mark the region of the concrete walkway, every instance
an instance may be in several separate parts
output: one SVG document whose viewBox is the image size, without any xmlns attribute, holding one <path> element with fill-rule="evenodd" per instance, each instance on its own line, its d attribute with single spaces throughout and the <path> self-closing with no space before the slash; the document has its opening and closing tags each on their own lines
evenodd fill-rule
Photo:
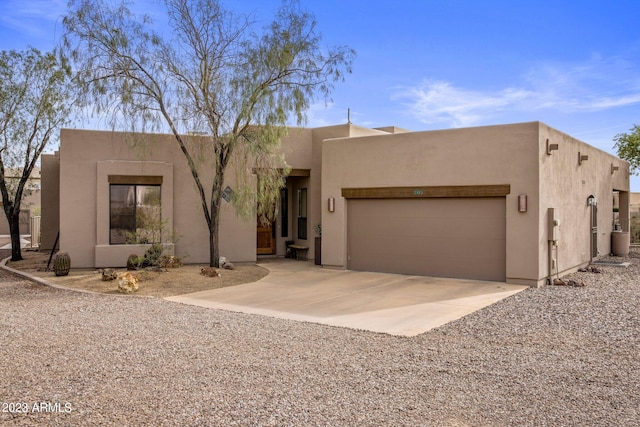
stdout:
<svg viewBox="0 0 640 427">
<path fill-rule="evenodd" d="M 12 249 L 11 240 L 10 235 L 0 235 L 0 250 L 8 249 Z M 26 248 L 30 246 L 31 242 L 30 237 L 31 239 L 31 235 L 21 235 L 20 244 L 21 242 L 21 248 Z"/>
<path fill-rule="evenodd" d="M 205 307 L 357 329 L 403 336 L 414 336 L 457 319 L 521 291 L 528 287 L 503 283 L 364 272 L 335 270 L 319 268 L 308 262 L 278 259 L 262 261 L 258 264 L 271 271 L 265 278 L 253 283 L 165 298 L 166 300 Z"/>
</svg>

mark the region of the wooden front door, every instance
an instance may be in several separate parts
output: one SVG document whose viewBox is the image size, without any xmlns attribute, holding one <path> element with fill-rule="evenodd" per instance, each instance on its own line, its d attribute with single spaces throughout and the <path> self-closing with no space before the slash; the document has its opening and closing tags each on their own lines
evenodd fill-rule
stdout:
<svg viewBox="0 0 640 427">
<path fill-rule="evenodd" d="M 276 240 L 274 234 L 275 227 L 275 223 L 272 223 L 265 226 L 260 224 L 260 221 L 258 221 L 257 232 L 257 255 L 268 255 L 275 254 L 276 246 Z"/>
</svg>

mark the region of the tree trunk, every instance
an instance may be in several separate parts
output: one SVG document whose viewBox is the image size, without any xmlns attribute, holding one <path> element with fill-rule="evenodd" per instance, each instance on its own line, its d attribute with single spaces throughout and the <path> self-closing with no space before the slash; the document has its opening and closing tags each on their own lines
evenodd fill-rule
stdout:
<svg viewBox="0 0 640 427">
<path fill-rule="evenodd" d="M 220 253 L 219 250 L 219 211 L 217 208 L 213 208 L 211 214 L 211 223 L 209 227 L 209 235 L 210 257 L 210 261 L 209 266 L 219 268 Z"/>
<path fill-rule="evenodd" d="M 218 161 L 212 185 L 211 197 L 209 229 L 210 259 L 210 267 L 214 267 L 218 268 L 220 263 L 219 238 L 219 224 L 221 211 L 222 193 L 222 189 L 224 181 L 224 175 L 226 164 L 222 151 L 216 150 L 218 157 Z"/>
<path fill-rule="evenodd" d="M 8 217 L 12 249 L 11 261 L 18 261 L 23 260 L 21 253 L 19 214 L 14 211 Z"/>
</svg>

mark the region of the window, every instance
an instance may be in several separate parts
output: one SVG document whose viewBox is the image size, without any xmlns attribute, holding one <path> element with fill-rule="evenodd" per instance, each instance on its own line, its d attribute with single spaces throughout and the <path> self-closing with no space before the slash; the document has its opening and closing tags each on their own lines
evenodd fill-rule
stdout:
<svg viewBox="0 0 640 427">
<path fill-rule="evenodd" d="M 297 233 L 298 235 L 298 239 L 307 240 L 307 188 L 302 188 L 298 190 L 297 194 L 298 196 L 298 219 L 297 223 L 298 227 Z"/>
<path fill-rule="evenodd" d="M 283 187 L 280 191 L 280 201 L 281 223 L 281 237 L 288 237 L 289 233 L 288 232 L 289 226 L 288 203 L 288 189 Z"/>
<path fill-rule="evenodd" d="M 110 186 L 110 244 L 145 243 L 161 243 L 161 231 L 162 227 L 161 214 L 161 185 L 127 184 L 112 184 Z"/>
</svg>

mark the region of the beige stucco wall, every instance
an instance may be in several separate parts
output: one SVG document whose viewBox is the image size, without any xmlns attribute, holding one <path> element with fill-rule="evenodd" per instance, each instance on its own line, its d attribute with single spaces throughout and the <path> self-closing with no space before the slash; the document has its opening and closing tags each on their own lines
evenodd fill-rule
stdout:
<svg viewBox="0 0 640 427">
<path fill-rule="evenodd" d="M 314 240 L 317 235 L 315 231 L 315 226 L 322 223 L 322 211 L 326 209 L 326 204 L 321 197 L 322 173 L 322 159 L 323 141 L 334 138 L 370 135 L 388 135 L 390 130 L 400 131 L 396 128 L 390 128 L 386 131 L 367 128 L 350 124 L 337 125 L 310 129 L 294 128 L 290 129 L 287 136 L 282 140 L 282 152 L 285 156 L 287 162 L 293 169 L 304 169 L 309 171 L 309 177 L 290 177 L 287 181 L 287 186 L 289 193 L 289 231 L 287 237 L 281 237 L 282 226 L 280 215 L 278 215 L 276 235 L 277 239 L 277 255 L 285 255 L 285 240 L 294 240 L 295 244 L 309 247 L 307 256 L 310 260 L 315 258 Z M 297 190 L 301 188 L 307 188 L 308 196 L 307 239 L 297 239 Z"/>
<path fill-rule="evenodd" d="M 173 211 L 175 196 L 173 185 L 173 163 L 146 160 L 142 161 L 124 160 L 106 160 L 97 162 L 96 175 L 96 238 L 94 267 L 109 267 L 122 264 L 122 259 L 126 260 L 128 256 L 134 253 L 139 256 L 143 255 L 148 245 L 111 245 L 109 227 L 103 224 L 109 224 L 110 187 L 109 175 L 136 175 L 158 176 L 162 177 L 161 194 L 161 221 L 169 232 L 175 229 Z M 161 236 L 163 244 L 170 245 L 165 249 L 165 253 L 173 253 L 174 249 L 170 234 L 165 232 Z"/>
<path fill-rule="evenodd" d="M 312 149 L 313 129 L 307 128 L 289 128 L 287 135 L 281 140 L 281 152 L 284 154 L 287 164 L 298 169 L 310 169 L 312 165 Z"/>
<path fill-rule="evenodd" d="M 591 211 L 587 203 L 588 196 L 595 196 L 598 204 L 598 251 L 601 256 L 609 254 L 613 219 L 613 190 L 629 192 L 629 166 L 627 162 L 578 140 L 546 125 L 540 124 L 539 150 L 540 174 L 540 195 L 544 203 L 539 206 L 539 226 L 543 231 L 537 239 L 541 248 L 547 248 L 549 236 L 547 223 L 548 208 L 555 208 L 560 222 L 558 233 L 557 260 L 558 273 L 562 275 L 590 262 Z M 620 197 L 620 216 L 623 220 L 622 228 L 628 232 L 628 213 L 628 198 Z M 539 260 L 539 269 L 541 273 L 548 271 L 548 259 L 542 256 Z M 547 140 L 559 147 L 548 155 L 546 151 Z M 589 157 L 579 165 L 578 153 Z M 612 166 L 618 167 L 618 171 L 612 171 Z"/>
<path fill-rule="evenodd" d="M 603 253 L 609 250 L 612 189 L 628 191 L 628 167 L 625 162 L 537 122 L 507 125 L 371 136 L 325 141 L 323 148 L 321 201 L 332 197 L 337 201 L 335 213 L 322 212 L 323 236 L 323 264 L 340 268 L 347 266 L 347 203 L 341 196 L 341 188 L 414 186 L 487 185 L 510 184 L 511 190 L 506 199 L 506 272 L 507 282 L 534 285 L 543 284 L 548 274 L 547 229 L 547 207 L 559 208 L 563 219 L 558 263 L 560 270 L 575 268 L 584 262 L 584 246 L 589 234 L 579 232 L 584 227 L 586 199 L 591 192 L 601 200 L 599 222 L 602 232 L 598 241 Z M 561 149 L 550 156 L 545 155 L 547 137 L 561 141 Z M 518 212 L 518 197 L 521 193 L 527 197 L 527 212 Z M 577 166 L 578 149 L 591 157 L 582 167 Z M 611 163 L 618 165 L 620 170 L 611 175 Z M 573 223 L 574 214 L 578 216 L 580 223 Z"/>
<path fill-rule="evenodd" d="M 296 239 L 297 235 L 297 204 L 296 193 L 298 188 L 306 188 L 310 186 L 310 177 L 300 176 L 293 176 L 288 178 L 286 183 L 288 194 L 288 228 L 283 232 L 282 216 L 280 211 L 280 204 L 278 201 L 278 213 L 276 221 L 276 254 L 279 256 L 284 256 L 286 251 L 285 244 L 285 240 L 296 240 L 298 244 L 310 246 L 309 240 L 305 241 L 299 241 Z M 306 128 L 290 128 L 287 136 L 284 137 L 281 143 L 281 151 L 285 156 L 286 162 L 290 167 L 310 173 L 312 166 L 312 152 L 313 130 Z M 313 258 L 313 252 L 309 252 L 308 257 Z"/>
<path fill-rule="evenodd" d="M 331 266 L 346 267 L 346 202 L 341 196 L 341 188 L 364 187 L 481 185 L 511 184 L 511 193 L 506 197 L 507 211 L 507 280 L 513 277 L 537 278 L 536 263 L 522 262 L 513 255 L 518 254 L 537 260 L 538 254 L 536 245 L 537 237 L 538 176 L 537 163 L 537 123 L 395 134 L 326 141 L 323 152 L 323 182 L 322 199 L 336 198 L 336 209 L 335 213 L 323 212 L 323 263 Z M 529 211 L 522 215 L 517 210 L 517 195 L 522 193 L 529 194 Z"/>
<path fill-rule="evenodd" d="M 41 209 L 42 213 L 41 220 L 41 241 L 40 250 L 52 250 L 59 230 L 59 215 L 60 165 L 59 152 L 55 152 L 54 154 L 41 156 L 41 169 L 42 176 L 46 178 L 42 180 L 42 187 Z"/>
<path fill-rule="evenodd" d="M 559 272 L 568 272 L 589 261 L 588 209 L 585 201 L 590 194 L 596 196 L 599 203 L 599 247 L 602 254 L 609 253 L 612 217 L 612 190 L 627 192 L 629 188 L 628 164 L 612 156 L 538 122 L 408 133 L 394 128 L 369 129 L 349 124 L 311 129 L 292 128 L 281 144 L 287 163 L 301 174 L 287 178 L 289 227 L 283 234 L 280 214 L 276 222 L 276 253 L 284 256 L 284 240 L 292 240 L 309 247 L 308 258 L 314 259 L 314 226 L 322 223 L 322 260 L 325 267 L 347 267 L 347 203 L 341 195 L 342 188 L 472 185 L 510 185 L 510 194 L 506 196 L 506 277 L 508 282 L 541 285 L 549 274 L 547 211 L 552 206 L 561 220 L 556 258 Z M 105 181 L 108 174 L 159 175 L 164 176 L 162 200 L 163 215 L 180 237 L 174 248 L 176 254 L 193 263 L 208 262 L 208 233 L 193 179 L 182 154 L 170 135 L 147 135 L 147 143 L 133 150 L 121 133 L 72 130 L 62 130 L 59 160 L 61 250 L 70 251 L 75 267 L 105 266 L 117 263 L 123 264 L 133 247 L 108 245 L 108 185 Z M 235 262 L 256 261 L 256 219 L 240 219 L 229 204 L 223 202 L 220 232 L 220 253 Z M 307 240 L 297 240 L 297 191 L 300 187 L 308 190 Z M 57 168 L 58 156 L 43 158 L 43 168 Z M 518 212 L 518 195 L 527 195 L 527 212 Z M 546 154 L 547 138 L 560 145 L 550 156 Z M 335 213 L 327 212 L 328 198 L 335 198 Z M 47 214 L 43 220 L 53 228 L 56 216 Z M 590 159 L 578 167 L 578 151 Z M 620 168 L 612 174 L 611 164 Z M 209 182 L 211 177 L 203 176 L 203 182 Z"/>
<path fill-rule="evenodd" d="M 105 178 L 111 173 L 137 175 L 160 175 L 164 177 L 162 199 L 163 218 L 171 224 L 178 237 L 174 247 L 175 254 L 189 263 L 207 263 L 209 259 L 208 232 L 201 205 L 192 177 L 182 154 L 170 135 L 146 135 L 146 142 L 133 150 L 123 133 L 62 129 L 61 133 L 60 164 L 60 249 L 69 252 L 74 267 L 121 266 L 126 263 L 126 254 L 143 251 L 144 247 L 135 249 L 129 245 L 108 245 L 108 183 Z M 235 262 L 254 262 L 256 258 L 255 244 L 256 238 L 256 218 L 242 219 L 228 203 L 223 201 L 221 216 L 220 239 L 221 255 Z M 210 176 L 206 172 L 201 175 L 204 183 L 210 182 Z M 143 136 L 137 135 L 138 143 Z M 233 182 L 224 183 L 233 187 Z M 205 188 L 205 193 L 209 194 L 210 190 Z"/>
<path fill-rule="evenodd" d="M 59 170 L 61 234 L 60 247 L 70 253 L 75 267 L 100 267 L 122 265 L 130 253 L 142 253 L 145 248 L 128 245 L 108 245 L 108 175 L 163 175 L 162 214 L 168 226 L 172 225 L 179 238 L 174 248 L 175 254 L 193 263 L 209 262 L 208 233 L 201 206 L 192 177 L 182 154 L 176 147 L 173 137 L 166 135 L 138 135 L 137 139 L 146 138 L 146 143 L 131 147 L 123 133 L 64 129 L 61 133 L 60 156 L 49 159 L 55 170 L 49 173 L 52 177 Z M 313 258 L 313 226 L 320 222 L 320 208 L 318 202 L 320 191 L 321 141 L 327 136 L 348 136 L 352 126 L 343 125 L 317 129 L 292 128 L 282 142 L 282 150 L 291 168 L 308 171 L 312 176 L 290 178 L 287 183 L 289 190 L 289 229 L 282 238 L 280 214 L 276 222 L 277 254 L 285 255 L 285 240 L 294 239 L 297 234 L 297 188 L 308 188 L 308 240 L 296 242 L 310 247 L 309 258 Z M 252 218 L 246 220 L 239 217 L 232 206 L 223 201 L 220 225 L 220 247 L 222 255 L 235 262 L 254 262 L 256 258 L 256 219 Z M 53 215 L 47 215 L 49 223 L 57 224 Z M 233 187 L 232 174 L 227 174 L 231 178 L 224 184 Z M 205 183 L 211 180 L 206 174 L 201 175 Z M 57 192 L 50 191 L 50 198 L 57 198 Z"/>
</svg>

